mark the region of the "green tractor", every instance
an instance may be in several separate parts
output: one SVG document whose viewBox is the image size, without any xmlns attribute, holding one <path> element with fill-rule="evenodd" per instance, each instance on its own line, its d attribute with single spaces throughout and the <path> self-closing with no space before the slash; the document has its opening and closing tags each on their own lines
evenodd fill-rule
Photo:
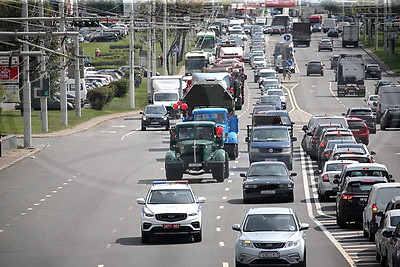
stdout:
<svg viewBox="0 0 400 267">
<path fill-rule="evenodd" d="M 206 173 L 212 173 L 213 178 L 218 182 L 222 182 L 229 177 L 229 160 L 227 152 L 223 149 L 224 143 L 222 135 L 223 131 L 222 127 L 218 127 L 214 122 L 204 121 L 193 121 L 187 122 L 177 123 L 175 127 L 171 129 L 170 140 L 170 150 L 166 153 L 165 160 L 166 180 L 178 180 L 182 179 L 183 174 L 198 175 Z"/>
</svg>

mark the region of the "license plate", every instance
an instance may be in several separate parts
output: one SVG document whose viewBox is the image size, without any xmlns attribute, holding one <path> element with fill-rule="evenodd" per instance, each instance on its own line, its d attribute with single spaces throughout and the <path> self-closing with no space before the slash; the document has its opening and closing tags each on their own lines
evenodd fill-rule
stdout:
<svg viewBox="0 0 400 267">
<path fill-rule="evenodd" d="M 350 131 L 355 132 L 357 132 L 361 130 L 359 129 L 353 129 Z"/>
<path fill-rule="evenodd" d="M 159 122 L 152 122 L 149 124 L 159 124 Z"/>
<path fill-rule="evenodd" d="M 163 224 L 163 229 L 176 229 L 180 228 L 180 224 Z"/>
<path fill-rule="evenodd" d="M 189 167 L 201 167 L 202 165 L 202 163 L 191 163 L 190 162 Z"/>
<path fill-rule="evenodd" d="M 277 161 L 277 159 L 275 158 L 265 158 L 265 161 Z"/>
<path fill-rule="evenodd" d="M 348 93 L 355 93 L 355 90 L 353 89 L 348 91 L 350 92 Z"/>
<path fill-rule="evenodd" d="M 278 258 L 280 257 L 280 253 L 278 252 L 268 252 L 262 251 L 260 252 L 259 253 L 259 257 L 262 258 Z"/>
<path fill-rule="evenodd" d="M 275 194 L 275 190 L 263 190 L 262 189 L 261 194 Z"/>
</svg>

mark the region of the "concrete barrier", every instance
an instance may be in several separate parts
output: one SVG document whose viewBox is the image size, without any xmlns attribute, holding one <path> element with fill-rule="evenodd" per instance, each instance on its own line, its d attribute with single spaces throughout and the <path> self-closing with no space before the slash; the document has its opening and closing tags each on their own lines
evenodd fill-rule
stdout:
<svg viewBox="0 0 400 267">
<path fill-rule="evenodd" d="M 6 136 L 0 136 L 0 156 L 4 155 L 9 152 L 14 150 L 17 149 L 17 139 L 16 135 L 8 135 Z"/>
</svg>

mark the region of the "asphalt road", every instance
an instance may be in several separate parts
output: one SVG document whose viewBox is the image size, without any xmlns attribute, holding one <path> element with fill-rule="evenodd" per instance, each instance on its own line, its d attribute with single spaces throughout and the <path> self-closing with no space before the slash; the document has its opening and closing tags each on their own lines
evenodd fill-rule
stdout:
<svg viewBox="0 0 400 267">
<path fill-rule="evenodd" d="M 334 93 L 333 71 L 327 70 L 324 76 L 305 76 L 305 63 L 312 59 L 319 58 L 329 67 L 329 56 L 346 51 L 363 54 L 362 49 L 354 48 L 342 49 L 336 40 L 334 52 L 316 52 L 316 41 L 323 34 L 315 34 L 310 48 L 295 48 L 296 63 L 300 71 L 293 74 L 290 82 L 283 82 L 289 96 L 288 108 L 295 123 L 295 135 L 299 140 L 294 143 L 295 157 L 293 172 L 299 173 L 295 178 L 295 203 L 268 202 L 243 204 L 242 199 L 240 172 L 245 172 L 249 164 L 246 144 L 244 140 L 251 110 L 259 95 L 258 85 L 253 82 L 253 72 L 247 69 L 248 79 L 244 110 L 237 112 L 240 122 L 240 155 L 238 159 L 230 162 L 230 177 L 223 183 L 215 183 L 209 175 L 194 177 L 187 176 L 197 196 L 203 196 L 208 199 L 203 206 L 203 243 L 192 243 L 190 239 L 158 239 L 149 244 L 143 245 L 140 240 L 140 206 L 136 204 L 136 198 L 144 197 L 153 180 L 165 180 L 164 155 L 169 146 L 169 134 L 165 131 L 154 130 L 140 131 L 140 117 L 133 117 L 109 121 L 77 134 L 57 139 L 34 139 L 34 145 L 48 144 L 46 148 L 35 156 L 0 172 L 0 266 L 167 266 L 234 266 L 234 241 L 237 234 L 230 229 L 232 224 L 241 222 L 249 208 L 264 206 L 288 206 L 297 211 L 301 221 L 311 224 L 306 234 L 308 266 L 378 266 L 375 262 L 374 245 L 362 237 L 362 231 L 356 226 L 341 231 L 336 227 L 334 217 L 334 202 L 319 203 L 316 197 L 313 171 L 317 167 L 301 151 L 302 125 L 306 124 L 311 114 L 320 113 L 342 114 L 349 107 L 365 105 L 363 99 L 357 97 L 335 98 Z M 396 180 L 400 181 L 400 169 L 396 167 L 400 161 L 399 131 L 378 131 L 376 135 L 372 135 L 369 148 L 377 152 L 376 161 L 387 165 Z M 276 42 L 282 40 L 281 36 L 267 37 L 270 56 Z M 367 81 L 368 92 L 372 92 L 374 81 Z"/>
</svg>

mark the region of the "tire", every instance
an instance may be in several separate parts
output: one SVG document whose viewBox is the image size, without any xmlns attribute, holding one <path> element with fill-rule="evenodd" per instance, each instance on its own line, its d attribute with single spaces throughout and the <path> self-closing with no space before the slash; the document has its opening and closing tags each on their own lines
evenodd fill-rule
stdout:
<svg viewBox="0 0 400 267">
<path fill-rule="evenodd" d="M 341 217 L 343 216 L 338 215 L 336 216 L 337 222 L 337 226 L 338 224 L 339 228 L 345 229 L 347 224 L 346 225 L 346 221 Z"/>
<path fill-rule="evenodd" d="M 233 148 L 233 151 L 229 151 L 232 153 L 229 153 L 229 159 L 232 160 L 236 159 L 238 156 L 238 144 L 235 144 Z"/>
<path fill-rule="evenodd" d="M 225 157 L 226 159 L 224 166 L 224 179 L 230 178 L 229 177 L 229 163 L 228 154 L 227 152 Z"/>
<path fill-rule="evenodd" d="M 146 131 L 146 127 L 145 126 L 141 126 L 141 131 Z"/>
<path fill-rule="evenodd" d="M 243 190 L 242 196 L 243 194 L 243 202 L 244 204 L 248 204 L 249 202 L 248 197 L 247 199 L 246 194 Z"/>
<path fill-rule="evenodd" d="M 307 262 L 306 255 L 306 251 L 305 249 L 304 254 L 303 261 L 299 262 L 298 265 L 300 267 L 306 267 Z"/>
<path fill-rule="evenodd" d="M 326 195 L 322 194 L 318 191 L 318 198 L 320 202 L 324 202 L 328 200 L 327 199 Z"/>
<path fill-rule="evenodd" d="M 168 181 L 173 180 L 181 180 L 183 176 L 183 174 L 176 170 L 173 170 L 166 168 L 166 178 Z"/>
<path fill-rule="evenodd" d="M 324 76 L 324 73 L 322 71 L 321 76 Z"/>
<path fill-rule="evenodd" d="M 368 236 L 368 234 L 365 230 L 363 226 L 363 237 L 367 238 Z"/>
<path fill-rule="evenodd" d="M 307 71 L 307 76 L 309 76 L 310 75 Z"/>
<path fill-rule="evenodd" d="M 376 252 L 376 261 L 380 263 L 381 261 L 381 255 L 377 250 Z"/>
<path fill-rule="evenodd" d="M 293 170 L 293 163 L 291 163 L 287 165 L 288 170 Z"/>
<path fill-rule="evenodd" d="M 245 267 L 248 265 L 243 264 L 238 261 L 235 261 L 235 267 Z"/>
<path fill-rule="evenodd" d="M 290 203 L 294 202 L 294 193 L 292 192 L 288 197 L 287 199 L 289 203 L 290 201 Z"/>
<path fill-rule="evenodd" d="M 195 243 L 202 242 L 202 232 L 200 229 L 200 233 L 194 234 L 193 236 L 193 240 Z"/>
<path fill-rule="evenodd" d="M 141 237 L 141 242 L 144 244 L 146 244 L 150 242 L 150 237 L 146 232 L 145 234 L 142 230 Z"/>
<path fill-rule="evenodd" d="M 380 130 L 386 130 L 386 126 L 384 124 L 380 124 Z"/>
<path fill-rule="evenodd" d="M 368 236 L 368 240 L 372 242 L 375 241 L 375 234 L 372 234 L 372 230 L 370 226 L 369 227 Z"/>
<path fill-rule="evenodd" d="M 212 176 L 218 183 L 222 183 L 224 181 L 225 169 L 224 163 L 221 163 L 219 167 L 213 170 Z"/>
</svg>

